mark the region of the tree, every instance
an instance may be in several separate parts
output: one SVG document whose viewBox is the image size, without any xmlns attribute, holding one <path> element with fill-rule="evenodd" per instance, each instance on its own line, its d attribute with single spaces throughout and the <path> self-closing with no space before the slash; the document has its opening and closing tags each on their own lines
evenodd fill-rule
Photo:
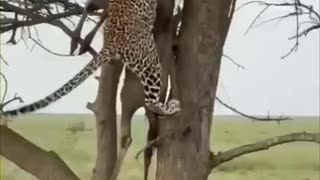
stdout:
<svg viewBox="0 0 320 180">
<path fill-rule="evenodd" d="M 225 162 L 244 154 L 268 148 L 279 144 L 296 141 L 309 141 L 319 143 L 319 134 L 297 133 L 276 137 L 260 142 L 235 148 L 228 151 L 216 154 L 210 152 L 209 137 L 215 99 L 237 113 L 258 120 L 285 120 L 289 118 L 260 118 L 249 116 L 226 104 L 215 96 L 222 58 L 224 45 L 236 6 L 236 0 L 215 1 L 205 0 L 200 1 L 190 0 L 184 1 L 183 7 L 174 13 L 174 2 L 170 0 L 162 0 L 158 2 L 157 17 L 154 32 L 165 75 L 170 76 L 171 84 L 170 97 L 178 97 L 182 105 L 182 112 L 176 116 L 160 119 L 147 110 L 146 112 L 149 122 L 148 142 L 144 149 L 145 163 L 145 176 L 146 178 L 154 147 L 157 148 L 157 180 L 171 180 L 206 179 L 213 168 Z M 143 105 L 143 95 L 140 83 L 137 77 L 127 70 L 124 85 L 121 91 L 122 111 L 121 122 L 121 145 L 119 151 L 117 147 L 116 118 L 115 100 L 120 74 L 124 66 L 117 64 L 103 65 L 101 75 L 97 79 L 99 83 L 98 95 L 94 103 L 88 103 L 87 107 L 96 115 L 98 153 L 92 179 L 115 179 L 119 171 L 124 157 L 131 143 L 131 119 L 135 111 Z M 83 8 L 78 4 L 72 1 L 50 0 L 18 2 L 0 1 L 1 12 L 1 33 L 12 32 L 12 36 L 7 43 L 16 43 L 17 30 L 43 23 L 47 23 L 59 28 L 69 36 L 74 37 L 72 32 L 65 23 L 70 17 L 82 14 Z M 55 153 L 45 151 L 33 144 L 5 126 L 1 126 L 1 139 L 0 154 L 40 179 L 79 179 L 63 162 Z M 298 1 L 286 5 L 293 6 L 297 17 L 306 13 L 298 13 L 297 9 L 307 7 Z M 317 12 L 309 8 L 312 18 L 317 18 L 317 25 L 311 29 L 319 29 L 320 18 Z M 164 101 L 167 87 L 167 76 L 164 79 L 163 96 Z M 2 103 L 1 110 L 9 103 L 18 98 L 16 97 L 12 99 Z M 89 42 L 80 39 L 79 43 L 85 48 Z M 42 163 L 30 166 L 31 159 Z M 88 51 L 94 56 L 95 49 L 89 46 Z M 45 163 L 47 168 L 40 168 L 36 165 Z M 39 44 L 29 33 L 29 38 Z M 49 176 L 51 171 L 55 172 L 56 176 Z M 256 2 L 269 7 L 268 3 Z"/>
</svg>

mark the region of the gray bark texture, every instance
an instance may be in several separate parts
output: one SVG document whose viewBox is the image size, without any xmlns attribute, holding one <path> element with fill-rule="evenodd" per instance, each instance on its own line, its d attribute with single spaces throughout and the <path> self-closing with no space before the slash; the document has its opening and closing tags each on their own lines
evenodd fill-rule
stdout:
<svg viewBox="0 0 320 180">
<path fill-rule="evenodd" d="M 206 180 L 210 172 L 209 166 L 210 146 L 210 132 L 214 103 L 219 75 L 222 54 L 225 41 L 231 20 L 232 14 L 234 10 L 235 0 L 223 0 L 218 1 L 206 0 L 186 0 L 184 4 L 182 21 L 177 48 L 176 70 L 178 93 L 178 97 L 181 102 L 182 112 L 174 117 L 166 119 L 159 120 L 159 137 L 163 137 L 158 144 L 157 159 L 157 165 L 156 180 Z"/>
<path fill-rule="evenodd" d="M 97 137 L 97 155 L 95 168 L 93 173 L 92 180 L 102 180 L 109 179 L 112 175 L 113 170 L 117 159 L 117 131 L 116 118 L 117 120 L 116 111 L 116 93 L 117 91 L 119 78 L 122 70 L 122 63 L 115 63 L 111 65 L 106 64 L 102 68 L 101 75 L 98 79 L 100 83 L 96 100 L 93 104 L 88 103 L 87 107 L 93 111 L 96 117 Z"/>
</svg>

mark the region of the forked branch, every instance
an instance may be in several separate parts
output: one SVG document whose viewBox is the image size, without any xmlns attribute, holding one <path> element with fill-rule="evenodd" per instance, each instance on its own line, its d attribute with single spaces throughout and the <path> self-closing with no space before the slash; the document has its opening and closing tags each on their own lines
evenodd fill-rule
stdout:
<svg viewBox="0 0 320 180">
<path fill-rule="evenodd" d="M 263 140 L 255 143 L 244 145 L 222 152 L 220 152 L 215 155 L 213 154 L 210 159 L 210 168 L 211 170 L 224 163 L 246 154 L 252 153 L 269 149 L 270 148 L 279 145 L 287 143 L 296 142 L 311 142 L 320 144 L 320 134 L 318 133 L 311 133 L 301 132 L 299 133 L 293 133 L 285 135 L 275 137 Z"/>
<path fill-rule="evenodd" d="M 0 104 L 0 111 L 2 111 L 4 107 L 11 103 L 15 101 L 20 101 L 18 102 L 23 103 L 23 99 L 20 97 L 16 95 L 18 94 L 15 94 L 15 96 L 7 101 L 5 101 L 5 102 Z"/>
<path fill-rule="evenodd" d="M 246 31 L 246 34 L 250 30 L 260 17 L 268 10 L 272 8 L 284 8 L 288 7 L 292 9 L 290 12 L 280 16 L 274 17 L 264 21 L 258 25 L 264 24 L 265 23 L 277 21 L 276 25 L 281 21 L 291 18 L 295 18 L 295 35 L 291 36 L 288 40 L 295 40 L 295 43 L 287 53 L 281 57 L 283 59 L 289 56 L 292 52 L 296 51 L 299 45 L 299 40 L 302 36 L 306 36 L 313 31 L 320 31 L 320 13 L 315 10 L 313 6 L 301 2 L 301 0 L 292 0 L 292 2 L 278 2 L 256 1 L 252 1 L 242 4 L 237 10 L 246 6 L 251 5 L 258 5 L 264 7 L 262 11 L 256 16 Z M 303 22 L 302 23 L 301 19 L 309 19 Z M 303 24 L 305 28 L 301 28 Z"/>
<path fill-rule="evenodd" d="M 21 33 L 23 33 L 23 28 L 27 27 L 29 33 L 28 37 L 32 37 L 31 35 L 32 31 L 28 27 L 33 27 L 40 24 L 46 23 L 55 26 L 59 28 L 67 35 L 71 38 L 73 38 L 73 33 L 63 21 L 64 20 L 73 23 L 69 18 L 73 16 L 78 16 L 83 12 L 83 8 L 76 2 L 69 0 L 63 1 L 59 0 L 41 1 L 42 2 L 34 1 L 28 1 L 19 0 L 15 1 L 1 1 L 0 4 L 0 34 L 5 32 L 12 31 L 12 33 L 8 42 L 15 43 L 16 35 L 17 35 L 16 31 L 21 28 Z M 94 56 L 98 53 L 91 47 L 91 46 L 87 46 L 88 52 Z M 77 42 L 81 45 L 85 44 L 84 43 L 84 39 L 79 38 Z M 15 18 L 11 18 L 14 14 Z M 53 51 L 47 51 L 51 53 Z"/>
<path fill-rule="evenodd" d="M 8 81 L 3 73 L 0 72 L 0 76 L 4 81 L 4 90 L 2 98 L 1 96 L 0 109 L 0 116 L 2 111 L 3 112 L 4 107 L 13 102 L 18 100 L 21 103 L 23 103 L 23 99 L 15 94 L 16 95 L 12 98 L 6 101 L 5 99 L 6 99 L 8 88 Z"/>
</svg>

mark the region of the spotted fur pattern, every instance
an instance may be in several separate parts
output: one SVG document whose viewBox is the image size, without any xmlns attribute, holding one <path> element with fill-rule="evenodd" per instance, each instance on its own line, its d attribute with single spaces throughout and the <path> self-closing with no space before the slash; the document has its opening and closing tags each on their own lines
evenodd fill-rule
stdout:
<svg viewBox="0 0 320 180">
<path fill-rule="evenodd" d="M 103 64 L 118 60 L 122 61 L 122 63 L 139 77 L 143 86 L 145 97 L 145 105 L 152 111 L 160 115 L 172 115 L 180 111 L 180 105 L 178 100 L 171 100 L 167 105 L 159 101 L 161 82 L 161 66 L 154 38 L 152 32 L 153 27 L 156 16 L 156 6 L 157 0 L 109 0 L 109 14 L 104 23 L 104 33 L 103 48 L 95 58 L 91 61 L 77 74 L 60 88 L 43 99 L 28 105 L 21 107 L 17 109 L 4 112 L 1 116 L 16 116 L 20 114 L 29 113 L 44 108 L 58 100 L 69 93 L 83 82 Z"/>
</svg>

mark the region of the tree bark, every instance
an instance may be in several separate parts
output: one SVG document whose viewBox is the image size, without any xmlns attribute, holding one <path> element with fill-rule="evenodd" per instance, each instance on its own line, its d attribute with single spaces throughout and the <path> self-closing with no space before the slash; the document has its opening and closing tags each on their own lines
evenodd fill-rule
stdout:
<svg viewBox="0 0 320 180">
<path fill-rule="evenodd" d="M 98 92 L 96 100 L 93 104 L 88 103 L 88 108 L 92 110 L 96 116 L 97 138 L 97 154 L 96 163 L 92 179 L 97 180 L 104 180 L 109 179 L 112 175 L 113 170 L 117 159 L 117 127 L 116 123 L 117 119 L 116 106 L 116 101 L 118 84 L 121 72 L 122 72 L 123 66 L 120 62 L 113 62 L 113 64 L 108 64 L 104 65 L 101 69 L 101 74 L 99 78 L 99 85 Z"/>
<path fill-rule="evenodd" d="M 160 99 L 163 103 L 166 99 L 166 93 L 168 86 L 168 78 L 170 74 L 171 83 L 172 81 L 171 70 L 174 60 L 172 49 L 173 45 L 173 31 L 176 31 L 176 27 L 174 23 L 175 23 L 173 17 L 174 1 L 170 0 L 158 0 L 157 9 L 157 15 L 156 20 L 154 26 L 153 32 L 156 44 L 162 67 L 162 73 L 161 78 L 162 82 L 161 91 L 161 95 Z M 147 142 L 151 141 L 158 137 L 158 123 L 159 119 L 150 110 L 146 109 L 146 115 L 148 119 L 149 123 L 149 128 L 147 134 Z M 149 167 L 151 163 L 151 159 L 153 154 L 154 146 L 144 149 L 144 179 L 147 180 Z"/>
<path fill-rule="evenodd" d="M 181 102 L 182 109 L 181 113 L 172 118 L 159 120 L 159 136 L 162 137 L 158 145 L 157 162 L 157 169 L 156 176 L 157 180 L 206 180 L 210 172 L 209 165 L 210 150 L 210 129 L 212 121 L 213 108 L 220 68 L 220 63 L 224 44 L 229 27 L 235 2 L 235 0 L 214 1 L 210 0 L 185 0 L 184 5 L 182 23 L 178 44 L 177 65 L 177 79 L 178 95 Z M 171 133 L 170 137 L 167 133 Z"/>
<path fill-rule="evenodd" d="M 286 143 L 297 142 L 311 142 L 320 144 L 320 133 L 312 133 L 300 132 L 298 133 L 292 133 L 284 135 L 274 137 L 255 142 L 256 143 L 247 144 L 243 145 L 227 150 L 223 152 L 219 152 L 216 154 L 212 154 L 210 162 L 210 169 L 213 169 L 220 165 L 233 159 L 250 153 L 254 153 L 260 151 L 266 150 L 270 148 L 278 145 L 282 145 Z"/>
<path fill-rule="evenodd" d="M 46 151 L 29 141 L 17 133 L 10 129 L 4 126 L 0 126 L 0 154 L 7 159 L 15 164 L 22 169 L 38 178 L 40 180 L 80 180 L 76 175 L 65 163 L 55 152 L 51 151 Z"/>
<path fill-rule="evenodd" d="M 95 113 L 97 122 L 98 151 L 94 179 L 109 179 L 114 169 L 116 160 L 124 156 L 131 143 L 131 122 L 134 112 L 140 107 L 144 105 L 144 98 L 143 89 L 140 82 L 140 79 L 130 71 L 126 69 L 125 73 L 124 85 L 121 91 L 122 112 L 121 115 L 121 135 L 120 139 L 121 145 L 119 154 L 117 154 L 116 142 L 117 138 L 116 129 L 116 122 L 115 118 L 116 116 L 115 105 L 118 82 L 122 66 L 114 64 L 110 65 L 106 65 L 102 70 L 102 74 L 99 80 L 99 89 L 96 102 L 88 106 Z M 154 29 L 154 34 L 158 49 L 159 54 L 163 68 L 162 80 L 163 84 L 161 88 L 162 95 L 161 100 L 164 101 L 168 78 L 170 61 L 173 61 L 172 46 L 172 18 L 174 2 L 170 0 L 163 0 L 159 2 L 157 10 L 157 17 Z M 152 138 L 156 135 L 156 119 L 151 114 L 153 113 L 148 113 L 150 125 L 149 134 L 155 134 Z M 145 157 L 146 159 L 147 167 L 151 157 Z M 129 144 L 125 145 L 127 141 Z"/>
</svg>

